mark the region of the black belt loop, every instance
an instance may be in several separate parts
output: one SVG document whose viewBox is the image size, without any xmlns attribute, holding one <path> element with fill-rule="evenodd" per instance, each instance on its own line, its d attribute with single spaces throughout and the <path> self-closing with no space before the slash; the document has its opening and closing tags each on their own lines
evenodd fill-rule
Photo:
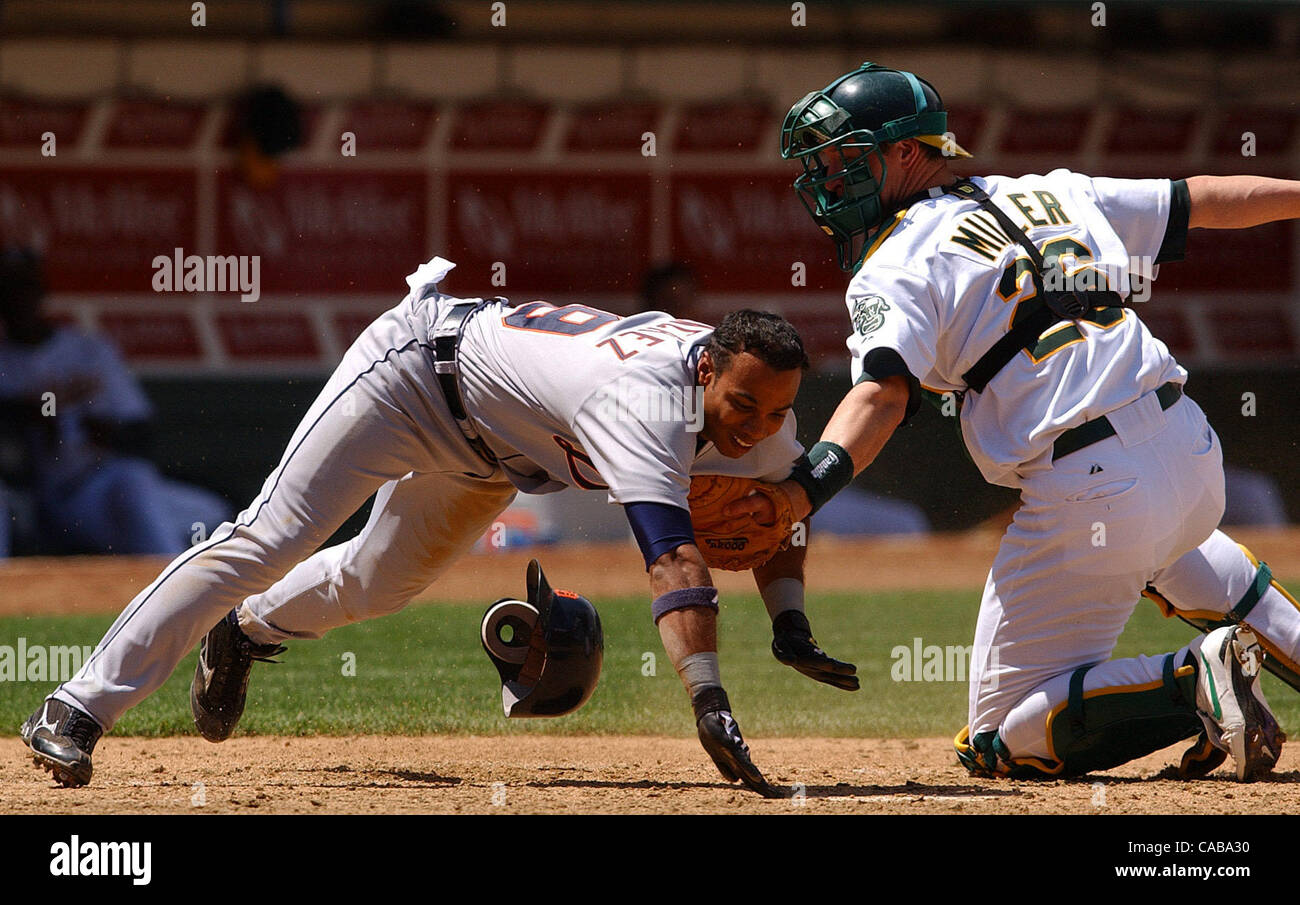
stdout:
<svg viewBox="0 0 1300 905">
<path fill-rule="evenodd" d="M 1054 442 L 1052 460 L 1056 460 L 1116 434 L 1114 426 L 1104 415 L 1062 433 Z M 1182 385 L 1172 382 L 1168 382 L 1155 391 L 1162 410 L 1167 410 L 1183 396 Z"/>
<path fill-rule="evenodd" d="M 471 318 L 489 304 L 504 300 L 495 298 L 475 301 L 458 301 L 452 305 L 435 330 L 433 336 L 434 358 L 434 370 L 450 412 L 473 449 L 488 462 L 495 463 L 496 458 L 478 433 L 468 416 L 459 384 L 458 348 L 466 325 Z M 430 286 L 421 298 L 428 298 L 436 289 Z"/>
</svg>

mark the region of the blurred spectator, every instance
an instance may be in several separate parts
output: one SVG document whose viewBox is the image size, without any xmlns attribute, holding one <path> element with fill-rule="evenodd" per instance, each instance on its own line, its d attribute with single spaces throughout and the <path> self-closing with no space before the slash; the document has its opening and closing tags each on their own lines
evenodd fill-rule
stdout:
<svg viewBox="0 0 1300 905">
<path fill-rule="evenodd" d="M 6 451 L 4 479 L 14 488 L 30 493 L 35 513 L 36 547 L 52 552 L 89 553 L 175 554 L 188 547 L 201 524 L 203 537 L 229 516 L 231 507 L 219 497 L 203 489 L 167 479 L 144 456 L 152 407 L 112 344 L 105 339 L 51 323 L 41 311 L 46 288 L 41 262 L 32 251 L 9 247 L 0 252 L 0 430 Z"/>
<path fill-rule="evenodd" d="M 640 310 L 668 312 L 682 318 L 710 323 L 704 314 L 699 295 L 698 281 L 692 268 L 687 264 L 677 261 L 671 261 L 650 269 L 643 278 L 640 296 Z"/>
<path fill-rule="evenodd" d="M 302 119 L 299 105 L 277 86 L 262 86 L 250 90 L 240 101 L 237 108 L 239 139 L 237 163 L 239 173 L 249 186 L 261 190 L 270 189 L 278 181 L 280 170 L 279 157 L 302 143 Z"/>
</svg>

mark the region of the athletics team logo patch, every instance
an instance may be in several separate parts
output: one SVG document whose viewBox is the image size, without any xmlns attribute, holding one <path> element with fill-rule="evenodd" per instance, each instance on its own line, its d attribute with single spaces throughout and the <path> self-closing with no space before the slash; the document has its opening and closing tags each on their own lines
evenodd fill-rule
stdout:
<svg viewBox="0 0 1300 905">
<path fill-rule="evenodd" d="M 865 337 L 878 330 L 884 323 L 884 314 L 891 308 L 886 300 L 878 295 L 867 295 L 857 300 L 853 306 L 852 319 L 855 331 Z"/>
</svg>

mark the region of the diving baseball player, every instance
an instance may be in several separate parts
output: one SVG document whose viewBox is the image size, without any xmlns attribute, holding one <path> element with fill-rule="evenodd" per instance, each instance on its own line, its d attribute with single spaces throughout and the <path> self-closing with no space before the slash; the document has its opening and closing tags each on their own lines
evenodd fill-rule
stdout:
<svg viewBox="0 0 1300 905">
<path fill-rule="evenodd" d="M 778 316 L 749 310 L 730 313 L 717 328 L 654 311 L 625 318 L 584 306 L 452 298 L 436 288 L 454 265 L 436 257 L 408 277 L 409 295 L 361 333 L 293 435 L 281 461 L 248 509 L 174 561 L 126 607 L 78 674 L 58 688 L 22 728 L 36 761 L 67 786 L 89 782 L 94 744 L 122 715 L 163 683 L 186 653 L 203 639 L 190 699 L 197 727 L 212 742 L 228 738 L 242 713 L 252 662 L 280 654 L 285 639 L 318 638 L 333 627 L 398 611 L 472 545 L 519 491 L 542 494 L 572 487 L 601 491 L 623 506 L 645 559 L 653 598 L 652 610 L 667 652 L 690 694 L 702 743 L 725 777 L 768 795 L 776 794 L 752 763 L 720 682 L 715 631 L 718 598 L 694 538 L 687 497 L 692 472 L 783 480 L 801 454 L 791 410 L 807 359 L 797 332 Z M 754 572 L 767 604 L 787 613 L 773 626 L 786 663 L 836 685 L 853 669 L 816 649 L 802 611 L 802 547 L 792 546 Z M 365 529 L 351 541 L 314 552 L 376 490 L 378 496 Z"/>
<path fill-rule="evenodd" d="M 896 427 L 915 411 L 923 394 L 957 401 L 963 443 L 986 480 L 1019 489 L 1022 500 L 991 567 L 979 613 L 971 667 L 968 724 L 954 740 L 961 763 L 978 775 L 1053 776 L 1103 770 L 1197 735 L 1179 767 L 1184 776 L 1203 776 L 1232 755 L 1239 780 L 1264 777 L 1277 761 L 1284 737 L 1259 688 L 1261 660 L 1299 688 L 1300 611 L 1263 564 L 1217 529 L 1224 504 L 1221 446 L 1200 408 L 1182 392 L 1187 373 L 1139 318 L 1132 296 L 1163 263 L 1182 259 L 1188 228 L 1241 228 L 1300 215 L 1300 182 L 1244 176 L 1130 180 L 1095 178 L 1059 169 L 1042 176 L 957 178 L 949 167 L 951 157 L 969 157 L 948 132 L 941 98 L 930 84 L 910 73 L 868 63 L 795 103 L 782 126 L 782 155 L 804 166 L 794 186 L 816 222 L 835 242 L 841 267 L 853 275 L 845 298 L 854 330 L 848 341 L 854 382 L 801 469 L 785 484 L 796 518 L 815 509 L 873 461 Z M 1117 639 L 1142 592 L 1206 632 L 1171 654 L 1110 660 Z"/>
</svg>

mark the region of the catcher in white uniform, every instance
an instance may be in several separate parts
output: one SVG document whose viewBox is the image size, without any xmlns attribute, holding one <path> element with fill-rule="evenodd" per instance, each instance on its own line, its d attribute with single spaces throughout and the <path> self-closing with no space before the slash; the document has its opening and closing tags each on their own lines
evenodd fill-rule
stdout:
<svg viewBox="0 0 1300 905">
<path fill-rule="evenodd" d="M 794 104 L 782 128 L 782 155 L 804 165 L 795 187 L 815 221 L 836 243 L 841 268 L 853 273 L 846 299 L 854 331 L 848 340 L 854 384 L 793 480 L 785 482 L 796 518 L 815 509 L 873 461 L 896 427 L 915 411 L 923 394 L 957 404 L 964 446 L 987 480 L 1019 489 L 1022 501 L 990 570 L 979 613 L 971 669 L 968 723 L 955 740 L 959 760 L 977 775 L 1056 776 L 1103 770 L 1197 735 L 1179 767 L 1184 776 L 1204 776 L 1231 755 L 1242 781 L 1268 774 L 1285 738 L 1259 689 L 1260 661 L 1300 688 L 1300 611 L 1263 564 L 1216 529 L 1225 503 L 1220 445 L 1199 407 L 1181 391 L 1187 375 L 1130 306 L 1163 262 L 1180 260 L 1189 228 L 1240 228 L 1300 215 L 1300 182 L 1242 176 L 1138 180 L 1092 178 L 1061 169 L 1042 176 L 958 179 L 949 168 L 951 156 L 970 157 L 952 138 L 938 92 L 913 74 L 868 63 Z M 1141 593 L 1206 632 L 1171 654 L 1111 660 L 1114 646 Z M 762 514 L 762 501 L 735 507 Z"/>
<path fill-rule="evenodd" d="M 196 724 L 204 737 L 217 742 L 229 737 L 242 713 L 252 662 L 276 656 L 287 638 L 317 638 L 334 627 L 400 610 L 475 542 L 517 493 L 551 493 L 570 486 L 603 491 L 624 508 L 646 561 L 660 636 L 692 699 L 700 740 L 724 776 L 766 795 L 777 795 L 752 762 L 721 685 L 716 650 L 717 594 L 695 539 L 688 501 L 692 473 L 783 480 L 802 455 L 791 410 L 807 359 L 796 331 L 778 316 L 752 311 L 732 312 L 716 328 L 653 311 L 625 318 L 584 306 L 451 298 L 436 288 L 454 264 L 436 257 L 408 278 L 409 295 L 359 336 L 295 432 L 277 469 L 245 512 L 175 560 L 127 606 L 81 670 L 53 693 L 21 729 L 36 760 L 66 786 L 89 782 L 94 744 L 122 715 L 160 686 L 201 637 L 203 642 L 190 698 Z M 774 650 L 778 659 L 827 684 L 855 688 L 854 667 L 831 659 L 816 647 L 802 609 L 803 546 L 789 546 L 753 571 L 774 620 Z M 365 530 L 349 542 L 314 552 L 376 490 L 377 498 Z"/>
</svg>

